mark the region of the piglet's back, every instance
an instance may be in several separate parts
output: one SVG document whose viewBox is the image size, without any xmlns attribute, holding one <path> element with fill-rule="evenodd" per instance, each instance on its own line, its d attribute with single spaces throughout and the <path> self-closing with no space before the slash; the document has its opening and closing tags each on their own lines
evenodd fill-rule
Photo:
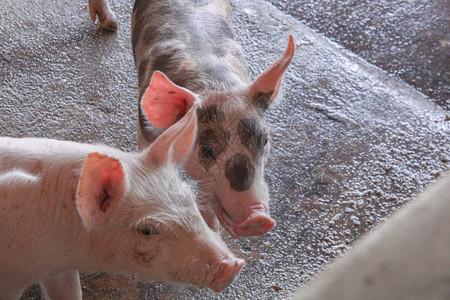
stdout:
<svg viewBox="0 0 450 300">
<path fill-rule="evenodd" d="M 37 164 L 41 166 L 47 165 L 76 164 L 81 168 L 83 162 L 88 154 L 94 152 L 101 152 L 116 156 L 123 156 L 122 152 L 108 146 L 100 145 L 83 144 L 69 141 L 63 141 L 51 139 L 39 138 L 20 138 L 0 137 L 0 171 L 4 172 L 12 168 L 22 168 L 34 173 L 32 166 Z"/>
</svg>

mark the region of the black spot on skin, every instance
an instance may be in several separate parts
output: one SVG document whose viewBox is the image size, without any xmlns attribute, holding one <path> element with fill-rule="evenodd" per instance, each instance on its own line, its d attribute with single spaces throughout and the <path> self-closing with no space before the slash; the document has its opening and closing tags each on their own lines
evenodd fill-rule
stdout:
<svg viewBox="0 0 450 300">
<path fill-rule="evenodd" d="M 199 75 L 202 71 L 195 68 L 191 69 L 187 69 L 180 71 L 173 75 L 169 72 L 171 71 L 164 73 L 168 76 L 170 76 L 171 80 L 176 84 L 182 87 L 184 87 L 192 91 L 198 91 L 202 89 L 204 89 L 204 87 L 199 80 Z M 174 70 L 176 69 L 175 67 Z"/>
<path fill-rule="evenodd" d="M 132 39 L 131 37 L 132 44 L 132 48 L 134 60 L 136 59 L 136 55 L 135 51 L 136 45 L 138 41 L 140 38 L 140 34 L 142 29 L 140 28 L 135 28 L 133 32 L 132 33 Z"/>
<path fill-rule="evenodd" d="M 247 118 L 239 120 L 237 127 L 237 132 L 239 136 L 241 142 L 249 151 L 254 161 L 263 154 L 265 145 L 268 143 L 268 134 L 260 124 L 255 118 Z"/>
<path fill-rule="evenodd" d="M 137 44 L 141 37 L 142 30 L 144 29 L 144 24 L 140 24 L 138 23 L 140 19 L 140 13 L 144 12 L 143 11 L 143 10 L 144 9 L 136 11 L 134 18 L 135 16 L 136 23 L 132 32 L 131 38 L 133 53 L 135 56 L 135 49 Z"/>
<path fill-rule="evenodd" d="M 216 106 L 218 105 L 210 105 L 210 106 L 203 108 L 199 108 L 197 112 L 198 117 L 198 121 L 201 123 L 211 124 L 216 123 L 220 123 L 224 121 L 225 117 L 224 113 Z"/>
<path fill-rule="evenodd" d="M 147 87 L 149 83 L 148 75 L 147 72 L 149 69 L 149 60 L 150 59 L 146 58 L 145 59 L 141 61 L 137 69 L 139 86 L 140 86 L 145 90 Z"/>
<path fill-rule="evenodd" d="M 253 103 L 260 113 L 264 113 L 267 110 L 271 103 L 271 101 L 270 99 L 273 94 L 274 91 L 270 91 L 268 92 L 260 92 L 256 93 L 253 97 Z"/>
<path fill-rule="evenodd" d="M 198 138 L 199 154 L 199 160 L 203 167 L 207 170 L 214 164 L 219 156 L 227 149 L 230 138 L 230 133 L 221 127 L 217 127 L 211 130 L 211 128 L 201 131 Z"/>
<path fill-rule="evenodd" d="M 136 11 L 139 7 L 141 3 L 144 3 L 148 1 L 139 0 L 135 0 L 134 6 L 133 9 L 133 13 L 137 13 Z"/>
<path fill-rule="evenodd" d="M 134 253 L 134 259 L 137 263 L 148 266 L 149 265 L 150 265 L 153 259 L 154 255 L 150 252 L 135 250 Z"/>
<path fill-rule="evenodd" d="M 155 45 L 151 51 L 149 56 L 151 57 L 152 61 L 152 70 L 154 71 L 158 70 L 162 72 L 167 76 L 173 81 L 170 74 L 176 69 L 179 64 L 179 60 L 183 58 L 182 49 L 174 47 L 165 47 L 160 44 Z"/>
<path fill-rule="evenodd" d="M 132 32 L 131 39 L 132 44 L 133 54 L 135 58 L 136 52 L 136 47 L 138 43 L 142 37 L 144 41 L 144 45 L 148 45 L 156 41 L 155 37 L 163 38 L 160 32 L 158 35 L 158 31 L 160 31 L 160 26 L 152 26 L 152 22 L 153 6 L 149 5 L 151 1 L 142 1 L 136 0 L 133 11 L 133 17 L 135 25 Z"/>
<path fill-rule="evenodd" d="M 174 20 L 171 18 L 176 17 L 181 17 L 180 12 L 183 8 L 182 7 L 178 7 L 174 5 L 172 5 L 168 3 L 162 3 L 164 4 L 159 4 L 159 5 L 155 11 L 160 15 L 168 15 L 169 18 L 170 16 L 170 20 Z M 148 1 L 149 3 L 152 1 Z"/>
<path fill-rule="evenodd" d="M 225 169 L 225 175 L 229 182 L 232 189 L 236 191 L 241 192 L 249 189 L 252 185 L 254 180 L 255 174 L 255 169 L 247 156 L 243 154 L 236 154 L 226 162 Z"/>
<path fill-rule="evenodd" d="M 163 55 L 159 55 L 152 63 L 152 68 L 154 71 L 158 70 L 167 75 L 166 69 L 167 70 L 166 62 L 170 59 L 171 59 L 172 55 L 168 54 L 161 54 Z"/>
<path fill-rule="evenodd" d="M 218 57 L 225 57 L 228 53 L 228 49 L 226 49 L 222 46 L 224 45 L 215 45 L 217 46 L 213 47 L 213 53 Z"/>
<path fill-rule="evenodd" d="M 150 25 L 149 25 L 144 28 L 143 38 L 144 42 L 143 40 L 144 45 L 148 46 L 153 44 L 156 41 L 156 37 L 158 36 L 158 28 L 154 26 Z"/>
<path fill-rule="evenodd" d="M 149 142 L 153 142 L 157 137 L 158 136 L 154 136 L 151 132 L 146 130 L 146 128 L 145 124 L 148 123 L 147 119 L 145 116 L 143 111 L 142 110 L 141 105 L 139 105 L 138 118 L 138 125 L 141 130 L 141 133 L 146 141 Z"/>
<path fill-rule="evenodd" d="M 168 94 L 176 94 L 176 92 L 174 91 L 169 91 Z"/>
<path fill-rule="evenodd" d="M 171 28 L 164 27 L 158 26 L 147 25 L 144 30 L 143 38 L 144 40 L 144 45 L 149 47 L 161 41 L 166 41 L 177 38 L 177 36 Z"/>
</svg>

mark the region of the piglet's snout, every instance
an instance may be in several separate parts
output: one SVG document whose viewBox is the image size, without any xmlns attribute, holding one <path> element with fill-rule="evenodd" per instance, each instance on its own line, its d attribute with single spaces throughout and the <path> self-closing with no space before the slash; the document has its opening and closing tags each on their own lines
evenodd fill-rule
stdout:
<svg viewBox="0 0 450 300">
<path fill-rule="evenodd" d="M 276 223 L 270 216 L 266 211 L 261 209 L 262 210 L 254 210 L 249 213 L 243 220 L 235 225 L 233 230 L 236 235 L 240 237 L 261 235 L 266 233 L 272 229 Z"/>
<path fill-rule="evenodd" d="M 219 271 L 216 277 L 211 286 L 211 289 L 215 291 L 215 292 L 219 292 L 223 290 L 233 282 L 238 276 L 245 263 L 244 260 L 237 258 L 232 255 L 229 255 L 220 261 L 219 266 Z"/>
</svg>

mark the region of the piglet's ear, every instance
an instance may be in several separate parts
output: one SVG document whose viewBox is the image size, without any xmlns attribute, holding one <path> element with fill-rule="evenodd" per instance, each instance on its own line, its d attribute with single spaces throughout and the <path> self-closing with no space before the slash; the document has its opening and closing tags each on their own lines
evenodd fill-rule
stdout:
<svg viewBox="0 0 450 300">
<path fill-rule="evenodd" d="M 176 164 L 180 164 L 189 153 L 194 143 L 197 130 L 197 119 L 196 112 L 197 106 L 195 103 L 182 119 L 163 132 L 146 150 L 142 152 L 143 158 L 144 161 L 149 159 L 159 165 L 163 165 L 171 163 Z"/>
<path fill-rule="evenodd" d="M 125 177 L 122 165 L 119 160 L 97 153 L 91 153 L 86 158 L 81 176 L 78 185 L 77 193 L 78 209 L 86 225 L 90 228 L 95 225 L 99 225 L 104 223 L 109 215 L 113 212 L 124 195 L 125 191 Z"/>
<path fill-rule="evenodd" d="M 293 36 L 289 34 L 289 42 L 287 48 L 282 56 L 265 71 L 254 81 L 250 88 L 250 93 L 251 101 L 259 108 L 264 112 L 269 106 L 276 98 L 278 94 L 280 87 L 283 75 L 286 69 L 290 63 L 294 55 L 295 47 Z"/>
<path fill-rule="evenodd" d="M 150 84 L 143 96 L 141 102 L 142 110 L 151 124 L 158 128 L 167 128 L 173 125 L 183 117 L 195 101 L 196 97 L 195 94 L 186 89 L 180 87 L 169 80 L 164 74 L 159 71 L 154 71 Z"/>
</svg>

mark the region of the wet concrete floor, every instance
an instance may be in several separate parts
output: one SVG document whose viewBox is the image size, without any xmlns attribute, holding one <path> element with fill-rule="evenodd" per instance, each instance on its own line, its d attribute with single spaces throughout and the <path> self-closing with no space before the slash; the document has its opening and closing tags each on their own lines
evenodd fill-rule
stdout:
<svg viewBox="0 0 450 300">
<path fill-rule="evenodd" d="M 429 97 L 433 101 L 445 109 L 450 111 L 450 3 L 445 0 L 381 0 L 376 1 L 366 0 L 361 1 L 349 0 L 338 1 L 328 0 L 317 1 L 311 0 L 298 0 L 294 1 L 284 0 L 268 0 L 275 6 L 293 16 L 298 20 L 369 62 L 385 70 L 390 74 L 406 82 Z"/>
<path fill-rule="evenodd" d="M 284 95 L 279 102 L 267 115 L 267 122 L 272 128 L 272 144 L 266 174 L 271 191 L 271 213 L 277 222 L 276 227 L 265 236 L 235 240 L 224 233 L 224 239 L 236 255 L 246 259 L 246 266 L 236 282 L 220 294 L 207 290 L 141 281 L 131 277 L 84 273 L 82 280 L 84 299 L 283 299 L 306 284 L 338 256 L 347 251 L 362 234 L 373 229 L 376 225 L 443 174 L 450 166 L 450 117 L 446 111 L 431 102 L 422 94 L 320 36 L 294 19 L 264 1 L 233 1 L 233 15 L 237 37 L 248 59 L 250 74 L 254 78 L 280 55 L 287 43 L 288 34 L 293 33 L 297 48 L 295 56 L 284 78 Z M 106 33 L 90 22 L 86 1 L 0 0 L 0 135 L 17 137 L 33 136 L 66 139 L 82 142 L 100 142 L 126 150 L 136 150 L 137 80 L 130 45 L 130 17 L 133 3 L 125 0 L 112 1 L 112 6 L 122 25 L 117 33 Z M 27 291 L 22 299 L 42 299 L 36 286 Z"/>
</svg>

